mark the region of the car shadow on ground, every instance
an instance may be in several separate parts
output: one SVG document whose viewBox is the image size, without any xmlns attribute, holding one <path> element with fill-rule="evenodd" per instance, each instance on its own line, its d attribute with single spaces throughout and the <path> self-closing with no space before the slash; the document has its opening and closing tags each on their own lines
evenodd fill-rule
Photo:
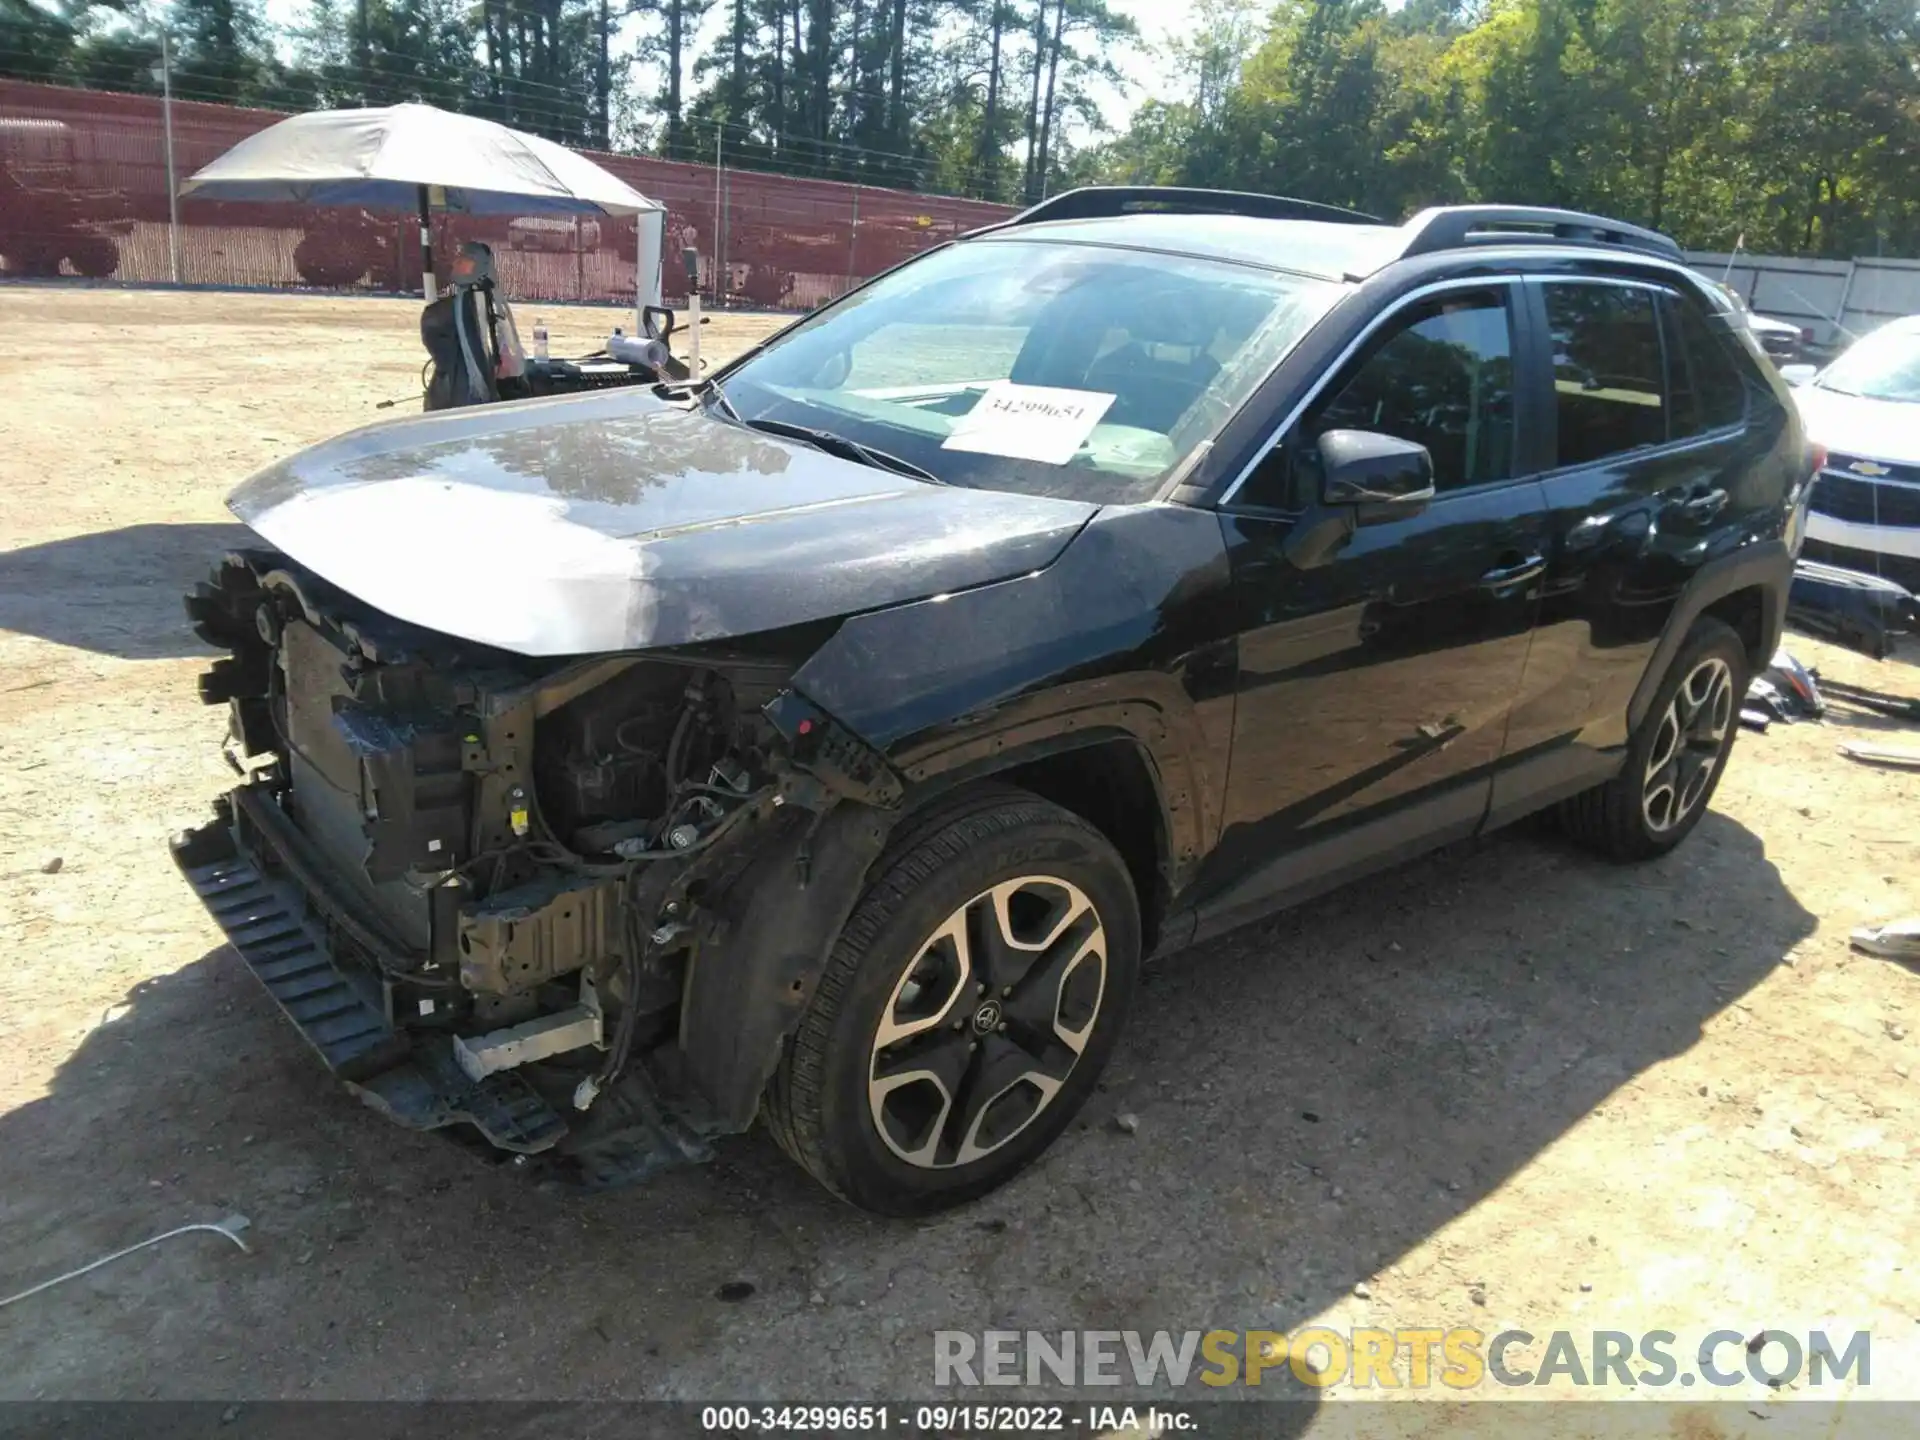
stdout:
<svg viewBox="0 0 1920 1440">
<path fill-rule="evenodd" d="M 0 629 L 131 660 L 177 658 L 210 653 L 192 632 L 181 602 L 182 595 L 207 576 L 227 551 L 261 542 L 240 524 L 194 523 L 154 523 L 89 533 L 0 553 Z"/>
<path fill-rule="evenodd" d="M 240 1210 L 253 1220 L 250 1258 L 209 1237 L 169 1244 L 0 1313 L 9 1396 L 871 1399 L 933 1395 L 934 1330 L 1299 1328 L 1471 1208 L 1651 1066 L 1692 1046 L 1704 1023 L 1763 979 L 1814 926 L 1750 831 L 1713 813 L 1680 853 L 1646 866 L 1614 869 L 1530 828 L 1438 854 L 1166 962 L 1147 974 L 1126 1038 L 1088 1111 L 1031 1173 L 981 1203 L 923 1223 L 867 1218 L 821 1192 L 760 1133 L 725 1144 L 718 1162 L 611 1195 L 551 1193 L 453 1146 L 394 1128 L 336 1088 L 232 953 L 224 948 L 141 986 L 81 1039 L 44 1094 L 0 1117 L 1 1294 L 173 1225 Z M 1297 1429 L 1305 1411 L 1268 1411 L 1259 1434 Z M 1253 1395 L 1271 1400 L 1307 1394 L 1282 1374 Z M 1539 1219 L 1585 1232 L 1596 1223 L 1582 1214 Z M 999 1401 L 1010 1392 L 977 1390 L 942 1397 Z M 1472 1323 L 1464 1294 L 1460 1313 L 1422 1323 Z"/>
</svg>

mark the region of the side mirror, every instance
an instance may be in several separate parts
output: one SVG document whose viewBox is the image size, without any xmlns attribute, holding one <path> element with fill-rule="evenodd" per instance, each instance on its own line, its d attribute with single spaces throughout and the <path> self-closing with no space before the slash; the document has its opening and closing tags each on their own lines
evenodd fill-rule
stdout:
<svg viewBox="0 0 1920 1440">
<path fill-rule="evenodd" d="M 1801 363 L 1794 363 L 1780 367 L 1779 373 L 1789 386 L 1800 387 L 1811 383 L 1818 373 L 1817 367 L 1811 364 Z"/>
<path fill-rule="evenodd" d="M 1316 447 L 1322 473 L 1320 503 L 1297 522 L 1283 543 L 1282 553 L 1295 568 L 1306 571 L 1326 565 L 1350 542 L 1359 527 L 1417 515 L 1433 499 L 1435 491 L 1431 456 L 1425 447 L 1382 434 L 1353 430 L 1331 430 L 1320 436 Z"/>
<path fill-rule="evenodd" d="M 1392 507 L 1392 514 L 1415 513 L 1435 497 L 1432 459 L 1426 447 L 1380 433 L 1352 430 L 1331 430 L 1320 436 L 1317 445 L 1323 473 L 1322 502 L 1329 506 Z"/>
</svg>

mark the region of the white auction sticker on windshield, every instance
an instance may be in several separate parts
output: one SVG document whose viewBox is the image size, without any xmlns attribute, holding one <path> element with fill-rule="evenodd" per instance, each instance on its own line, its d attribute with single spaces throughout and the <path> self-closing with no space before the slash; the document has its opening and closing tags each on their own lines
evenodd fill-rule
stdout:
<svg viewBox="0 0 1920 1440">
<path fill-rule="evenodd" d="M 1116 398 L 1114 394 L 1053 387 L 1030 386 L 1002 380 L 990 386 L 968 414 L 960 418 L 941 448 L 1038 462 L 1058 466 L 1069 463 Z"/>
</svg>

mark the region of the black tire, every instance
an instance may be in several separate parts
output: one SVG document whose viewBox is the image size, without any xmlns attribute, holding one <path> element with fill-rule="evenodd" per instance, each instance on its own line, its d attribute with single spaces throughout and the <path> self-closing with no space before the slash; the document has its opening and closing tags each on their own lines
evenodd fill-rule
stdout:
<svg viewBox="0 0 1920 1440">
<path fill-rule="evenodd" d="M 293 251 L 296 271 L 303 283 L 316 288 L 341 289 L 356 285 L 367 270 L 367 261 L 359 254 L 356 240 L 322 232 L 304 236 Z"/>
<path fill-rule="evenodd" d="M 111 277 L 118 267 L 120 259 L 118 248 L 113 240 L 102 236 L 81 236 L 69 243 L 66 259 L 78 277 L 94 279 L 105 279 Z"/>
<path fill-rule="evenodd" d="M 851 914 L 767 1092 L 764 1117 L 780 1146 L 826 1187 L 855 1205 L 886 1215 L 923 1215 L 975 1199 L 1008 1180 L 1036 1158 L 1065 1128 L 1091 1092 L 1124 1024 L 1139 968 L 1140 930 L 1137 899 L 1126 866 L 1106 838 L 1078 817 L 1024 791 L 995 785 L 907 825 L 874 867 L 874 878 Z M 965 954 L 938 933 L 955 923 L 969 938 Z M 885 1046 L 879 1045 L 883 1017 L 894 1031 L 922 1027 Z M 1055 943 L 1039 952 L 1015 948 L 1051 936 Z M 1096 947 L 1106 953 L 1098 976 L 1088 966 Z"/>
<path fill-rule="evenodd" d="M 61 252 L 42 241 L 28 240 L 16 242 L 16 248 L 7 253 L 7 272 L 12 276 L 28 278 L 57 278 L 60 274 Z"/>
<path fill-rule="evenodd" d="M 1750 662 L 1744 643 L 1728 624 L 1707 616 L 1695 622 L 1669 668 L 1629 746 L 1622 772 L 1611 781 L 1562 802 L 1558 813 L 1564 831 L 1582 845 L 1619 862 L 1653 859 L 1672 850 L 1699 824 L 1717 788 L 1739 729 L 1738 716 L 1749 679 Z M 1688 723 L 1689 707 L 1710 677 L 1715 683 L 1704 716 L 1718 719 L 1722 731 L 1710 746 L 1710 727 L 1695 729 Z M 1663 816 L 1657 788 L 1667 780 L 1673 781 L 1671 803 Z M 1680 742 L 1671 765 L 1654 766 L 1654 761 L 1667 753 L 1670 734 Z M 1710 764 L 1701 779 L 1696 767 Z M 1722 712 L 1722 684 L 1728 708 Z"/>
</svg>

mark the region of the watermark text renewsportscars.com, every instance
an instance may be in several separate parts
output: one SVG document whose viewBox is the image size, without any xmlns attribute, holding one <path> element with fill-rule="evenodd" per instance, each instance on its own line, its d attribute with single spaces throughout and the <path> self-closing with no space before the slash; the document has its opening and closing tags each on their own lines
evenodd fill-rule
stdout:
<svg viewBox="0 0 1920 1440">
<path fill-rule="evenodd" d="M 1037 1386 L 1230 1387 L 1296 1383 L 1316 1388 L 1473 1390 L 1483 1386 L 1528 1387 L 1565 1383 L 1578 1388 L 1730 1387 L 1750 1383 L 1820 1387 L 1851 1381 L 1863 1387 L 1871 1383 L 1871 1336 L 1866 1330 L 1847 1333 L 1713 1330 L 1685 1342 L 1672 1331 L 1558 1330 L 1537 1335 L 1517 1328 L 1490 1333 L 1471 1328 L 1336 1328 L 1314 1325 L 1294 1331 L 936 1331 L 933 1336 L 934 1383 L 940 1387 Z"/>
</svg>

